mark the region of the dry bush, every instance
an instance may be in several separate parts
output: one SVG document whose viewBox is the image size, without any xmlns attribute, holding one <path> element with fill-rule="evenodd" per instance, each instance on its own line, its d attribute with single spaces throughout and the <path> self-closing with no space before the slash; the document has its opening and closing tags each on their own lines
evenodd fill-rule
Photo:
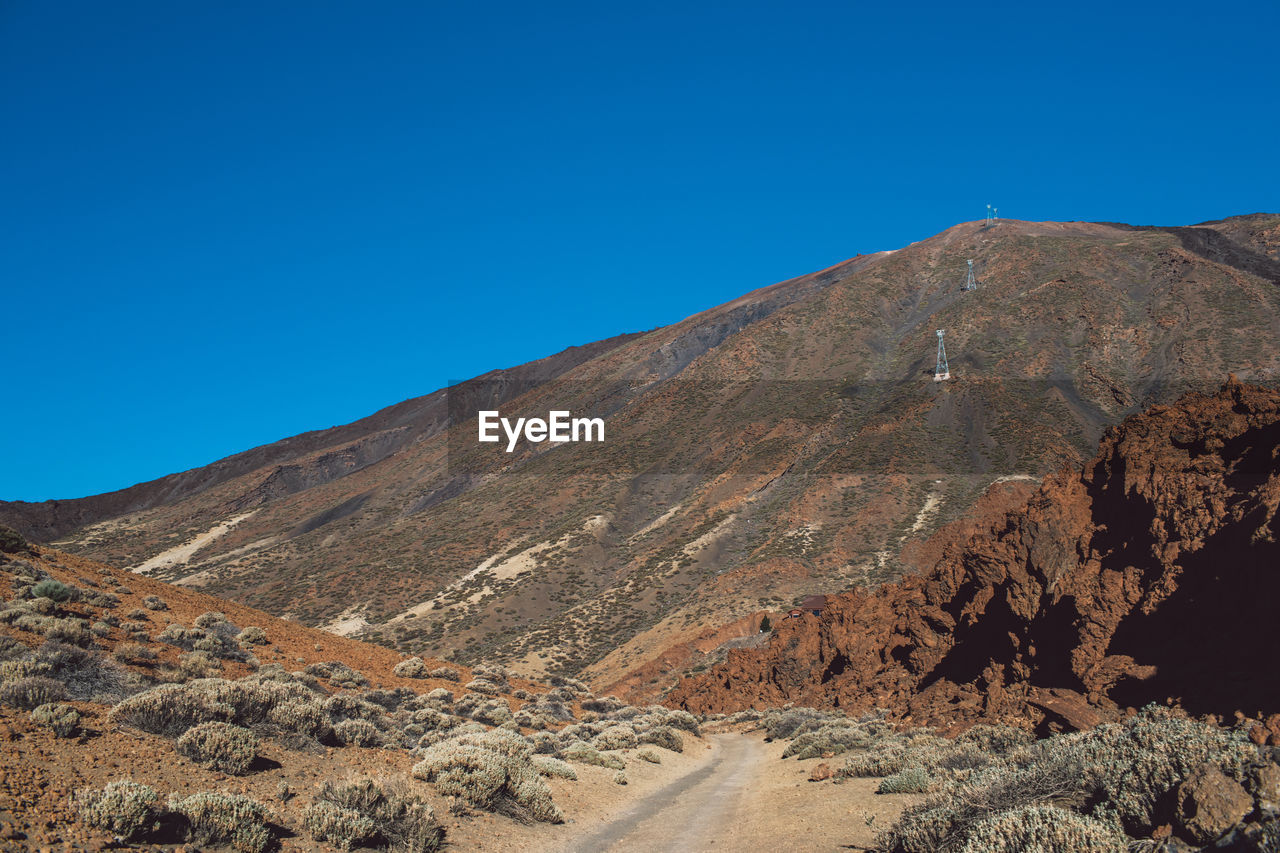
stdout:
<svg viewBox="0 0 1280 853">
<path fill-rule="evenodd" d="M 418 657 L 414 657 L 397 663 L 393 668 L 393 674 L 399 677 L 418 679 L 423 679 L 429 677 L 430 673 L 424 661 Z"/>
<path fill-rule="evenodd" d="M 81 717 L 80 713 L 72 706 L 59 703 L 48 703 L 39 706 L 30 712 L 31 720 L 52 730 L 56 737 L 63 738 L 71 737 L 78 729 Z"/>
<path fill-rule="evenodd" d="M 437 679 L 460 683 L 461 675 L 457 670 L 447 667 L 442 666 L 434 669 L 429 673 L 430 677 Z"/>
<path fill-rule="evenodd" d="M 155 652 L 147 645 L 135 642 L 126 642 L 118 644 L 113 653 L 113 658 L 122 663 L 135 665 L 154 660 L 156 656 Z"/>
<path fill-rule="evenodd" d="M 27 676 L 8 681 L 0 686 L 0 705 L 27 710 L 31 710 L 48 703 L 60 701 L 66 697 L 66 689 L 61 682 L 42 676 Z"/>
<path fill-rule="evenodd" d="M 1070 851 L 1074 853 L 1125 853 L 1130 840 L 1116 827 L 1069 810 L 1049 805 L 1034 805 L 1003 812 L 986 819 L 975 825 L 960 853 L 1025 853 L 1029 851 Z"/>
<path fill-rule="evenodd" d="M 831 723 L 823 724 L 820 728 L 795 736 L 784 752 L 783 758 L 795 757 L 800 760 L 831 755 L 838 755 L 853 749 L 864 748 L 870 745 L 874 737 L 872 732 L 852 721 L 841 720 Z"/>
<path fill-rule="evenodd" d="M 197 725 L 189 729 L 178 738 L 176 746 L 178 752 L 199 764 L 232 775 L 245 774 L 256 757 L 259 744 L 256 736 L 249 730 L 233 724 L 218 722 L 210 722 Z"/>
<path fill-rule="evenodd" d="M 266 632 L 261 626 L 246 626 L 237 636 L 237 640 L 243 644 L 258 645 L 263 645 L 268 643 Z"/>
<path fill-rule="evenodd" d="M 636 757 L 641 760 L 645 761 L 649 763 L 658 764 L 662 763 L 660 754 L 653 750 L 649 749 L 641 749 L 636 752 Z"/>
<path fill-rule="evenodd" d="M 234 849 L 246 853 L 265 853 L 275 842 L 268 824 L 270 814 L 265 806 L 245 796 L 214 791 L 205 791 L 180 799 L 170 799 L 169 809 L 183 816 L 189 824 L 189 837 L 199 844 L 213 844 L 228 841 Z"/>
<path fill-rule="evenodd" d="M 616 750 L 634 748 L 637 744 L 637 738 L 631 726 L 615 725 L 609 727 L 594 738 L 593 745 L 599 750 Z"/>
<path fill-rule="evenodd" d="M 93 828 L 107 832 L 126 841 L 137 837 L 151 828 L 155 820 L 154 806 L 157 800 L 157 794 L 152 788 L 126 779 L 110 782 L 102 790 L 84 789 L 77 792 L 74 798 L 74 805 L 81 820 Z"/>
<path fill-rule="evenodd" d="M 367 747 L 374 747 L 381 746 L 383 742 L 382 734 L 374 724 L 364 719 L 346 719 L 333 726 L 333 735 L 343 745 Z"/>
<path fill-rule="evenodd" d="M 396 853 L 429 853 L 439 849 L 443 841 L 444 831 L 430 806 L 416 797 L 406 796 L 391 791 L 368 779 L 335 786 L 326 781 L 315 802 L 304 813 L 304 824 L 318 840 L 329 840 L 348 849 L 358 844 L 366 846 L 386 846 Z"/>
<path fill-rule="evenodd" d="M 168 610 L 168 605 L 164 600 L 154 595 L 148 595 L 143 600 L 143 604 L 148 610 L 155 611 L 161 611 Z"/>
<path fill-rule="evenodd" d="M 88 629 L 85 620 L 73 618 L 53 618 L 44 625 L 43 633 L 46 638 L 79 646 L 87 646 L 93 641 L 93 635 Z"/>
<path fill-rule="evenodd" d="M 573 780 L 578 778 L 576 771 L 566 762 L 548 755 L 539 755 L 535 754 L 530 759 L 535 768 L 543 775 L 549 777 L 553 776 Z"/>
<path fill-rule="evenodd" d="M 930 788 L 930 778 L 928 772 L 922 767 L 912 767 L 882 779 L 877 789 L 877 793 L 884 794 L 915 793 L 924 793 Z"/>
<path fill-rule="evenodd" d="M 413 768 L 413 776 L 434 783 L 440 793 L 459 798 L 472 807 L 509 815 L 518 819 L 560 823 L 564 816 L 551 800 L 551 793 L 531 760 L 532 747 L 525 738 L 506 730 L 496 729 L 488 732 L 464 735 L 431 746 L 422 753 L 422 761 Z"/>
<path fill-rule="evenodd" d="M 661 725 L 648 729 L 639 736 L 639 743 L 652 744 L 676 753 L 683 753 L 683 739 L 679 732 L 670 726 Z"/>
<path fill-rule="evenodd" d="M 573 743 L 561 752 L 561 758 L 568 761 L 620 770 L 625 768 L 624 762 L 616 755 L 602 753 L 592 746 L 581 740 Z"/>
</svg>

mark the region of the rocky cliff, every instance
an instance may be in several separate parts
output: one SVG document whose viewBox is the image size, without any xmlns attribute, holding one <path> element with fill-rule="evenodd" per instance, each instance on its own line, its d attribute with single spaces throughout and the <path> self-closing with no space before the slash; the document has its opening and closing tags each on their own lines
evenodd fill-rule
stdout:
<svg viewBox="0 0 1280 853">
<path fill-rule="evenodd" d="M 767 648 L 731 652 L 724 665 L 678 686 L 669 699 L 693 711 L 724 711 L 794 702 L 851 708 L 887 707 L 897 717 L 947 726 L 975 720 L 1030 719 L 1048 729 L 1082 727 L 1151 701 L 1176 700 L 1192 712 L 1262 714 L 1280 711 L 1280 685 L 1269 673 L 1280 647 L 1273 616 L 1280 591 L 1277 507 L 1280 502 L 1280 393 L 1230 380 L 1214 395 L 1190 393 L 1171 406 L 1156 406 L 1106 432 L 1096 457 L 1080 471 L 1064 470 L 1049 478 L 1027 502 L 963 542 L 949 543 L 932 571 L 880 589 L 833 596 L 822 615 L 783 620 Z"/>
</svg>

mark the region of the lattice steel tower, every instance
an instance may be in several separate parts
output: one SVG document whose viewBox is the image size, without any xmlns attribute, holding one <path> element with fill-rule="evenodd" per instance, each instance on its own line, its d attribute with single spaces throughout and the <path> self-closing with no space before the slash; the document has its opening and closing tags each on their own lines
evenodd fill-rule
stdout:
<svg viewBox="0 0 1280 853">
<path fill-rule="evenodd" d="M 967 277 L 964 285 L 962 289 L 966 291 L 970 291 L 978 289 L 973 269 L 973 260 L 969 259 L 967 262 L 968 267 L 967 272 Z"/>
<path fill-rule="evenodd" d="M 938 345 L 937 346 L 937 359 L 934 377 L 934 381 L 940 381 L 949 380 L 950 377 L 944 343 L 944 330 L 939 329 L 937 332 Z"/>
</svg>

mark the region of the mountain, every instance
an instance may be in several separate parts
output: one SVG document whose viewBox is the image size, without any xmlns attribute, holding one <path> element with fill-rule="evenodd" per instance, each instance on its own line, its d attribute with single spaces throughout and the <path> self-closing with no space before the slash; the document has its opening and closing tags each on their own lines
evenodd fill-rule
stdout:
<svg viewBox="0 0 1280 853">
<path fill-rule="evenodd" d="M 637 699 L 657 694 L 684 673 L 722 658 L 726 647 L 755 644 L 760 614 L 787 609 L 798 597 L 884 583 L 933 565 L 933 532 L 1015 506 L 1045 475 L 1090 458 L 1106 428 L 1148 405 L 1171 402 L 1188 390 L 1212 391 L 1229 371 L 1252 383 L 1280 376 L 1280 356 L 1266 344 L 1280 333 L 1280 215 L 1258 214 L 1188 227 L 1153 228 L 1101 223 L 968 222 L 901 249 L 864 256 L 747 295 L 668 327 L 604 341 L 400 404 L 349 426 L 298 437 L 110 495 L 68 501 L 0 504 L 0 519 L 60 548 L 408 652 L 506 663 L 522 674 L 572 673 Z M 476 442 L 476 411 L 494 407 L 510 418 L 562 410 L 605 419 L 605 442 L 506 447 Z M 933 382 L 938 329 L 945 330 L 951 380 Z M 976 291 L 961 290 L 969 258 L 980 282 Z"/>
<path fill-rule="evenodd" d="M 701 712 L 777 706 L 787 702 L 865 710 L 875 705 L 922 723 L 1034 720 L 1046 725 L 1086 727 L 1127 709 L 1172 699 L 1196 714 L 1280 712 L 1280 690 L 1258 667 L 1280 653 L 1280 641 L 1271 627 L 1271 608 L 1280 589 L 1280 393 L 1231 381 L 1215 395 L 1189 394 L 1170 407 L 1156 406 L 1108 432 L 1095 458 L 1081 470 L 1056 473 L 1022 506 L 992 521 L 984 532 L 950 542 L 934 570 L 882 588 L 830 597 L 821 615 L 785 620 L 766 649 L 730 652 L 727 663 L 678 687 L 669 699 Z"/>
</svg>

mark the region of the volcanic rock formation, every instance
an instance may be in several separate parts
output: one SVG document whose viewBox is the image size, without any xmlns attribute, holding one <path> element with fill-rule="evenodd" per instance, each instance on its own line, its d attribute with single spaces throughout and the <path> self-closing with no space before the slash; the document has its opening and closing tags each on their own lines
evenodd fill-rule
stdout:
<svg viewBox="0 0 1280 853">
<path fill-rule="evenodd" d="M 669 700 L 692 711 L 721 712 L 793 702 L 857 709 L 884 706 L 898 718 L 947 725 L 980 720 L 1032 719 L 1048 729 L 1086 727 L 1129 708 L 1172 697 L 1191 712 L 1264 714 L 1280 711 L 1280 687 L 1269 671 L 1280 650 L 1280 634 L 1274 630 L 1274 606 L 1280 595 L 1280 520 L 1280 394 L 1230 379 L 1215 395 L 1188 393 L 1172 406 L 1156 406 L 1106 432 L 1096 457 L 1079 472 L 1063 469 L 1025 503 L 964 543 L 952 543 L 932 571 L 880 589 L 829 597 L 824 613 L 783 620 L 767 648 L 731 652 L 725 664 L 678 686 Z"/>
</svg>

